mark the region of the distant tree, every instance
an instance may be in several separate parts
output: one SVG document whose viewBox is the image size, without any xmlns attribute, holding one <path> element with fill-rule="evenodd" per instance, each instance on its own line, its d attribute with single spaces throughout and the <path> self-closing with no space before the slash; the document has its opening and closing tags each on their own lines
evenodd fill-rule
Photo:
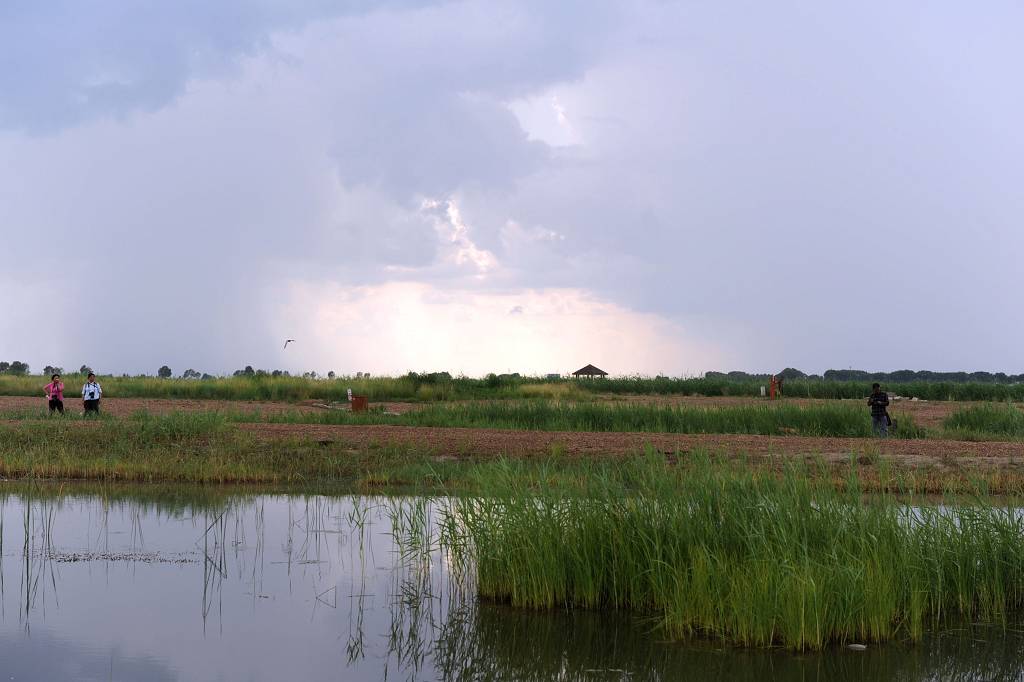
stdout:
<svg viewBox="0 0 1024 682">
<path fill-rule="evenodd" d="M 329 371 L 327 377 L 332 380 L 336 378 L 336 375 L 334 371 L 332 370 L 333 371 Z"/>
<path fill-rule="evenodd" d="M 48 378 L 54 374 L 63 374 L 62 368 L 47 365 L 43 369 L 43 375 Z"/>
<path fill-rule="evenodd" d="M 201 379 L 204 380 L 210 380 L 215 378 L 215 377 L 207 373 L 203 373 Z"/>
<path fill-rule="evenodd" d="M 172 375 L 172 370 L 168 366 L 164 365 L 158 369 L 157 376 L 161 378 L 170 378 Z"/>
<path fill-rule="evenodd" d="M 186 379 L 198 379 L 202 376 L 199 372 L 193 369 L 189 368 L 183 373 L 182 377 Z"/>
<path fill-rule="evenodd" d="M 763 381 L 768 379 L 770 375 L 764 374 L 752 374 L 740 371 L 729 371 L 726 376 L 731 380 L 736 381 Z"/>
<path fill-rule="evenodd" d="M 10 363 L 8 362 L 0 362 L 0 373 L 6 373 L 8 372 L 10 367 Z"/>
<path fill-rule="evenodd" d="M 83 364 L 80 368 L 79 370 L 79 374 L 86 375 L 87 375 L 93 371 L 88 365 Z"/>
<path fill-rule="evenodd" d="M 262 369 L 258 369 L 255 373 L 255 376 L 260 377 L 264 377 L 269 376 L 269 374 L 267 370 Z"/>
<path fill-rule="evenodd" d="M 283 374 L 282 370 L 276 369 L 271 372 L 271 376 L 274 377 L 281 377 Z"/>
<path fill-rule="evenodd" d="M 797 369 L 793 368 L 786 368 L 776 375 L 786 380 L 798 379 L 807 377 L 805 373 Z"/>
<path fill-rule="evenodd" d="M 250 377 L 255 375 L 255 371 L 252 366 L 248 365 L 244 369 L 236 370 L 232 375 L 237 377 L 246 376 Z"/>
<path fill-rule="evenodd" d="M 8 374 L 17 375 L 24 375 L 28 373 L 29 369 L 29 364 L 19 361 L 14 361 L 10 363 L 8 370 L 6 370 Z"/>
</svg>

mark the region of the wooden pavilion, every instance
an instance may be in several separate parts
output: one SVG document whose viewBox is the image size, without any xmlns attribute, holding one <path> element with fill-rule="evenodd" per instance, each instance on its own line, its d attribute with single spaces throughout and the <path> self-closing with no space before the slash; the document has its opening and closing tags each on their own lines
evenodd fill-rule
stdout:
<svg viewBox="0 0 1024 682">
<path fill-rule="evenodd" d="M 572 373 L 575 378 L 586 377 L 590 378 L 597 377 L 604 377 L 608 375 L 608 373 L 591 364 L 589 364 L 584 367 Z"/>
</svg>

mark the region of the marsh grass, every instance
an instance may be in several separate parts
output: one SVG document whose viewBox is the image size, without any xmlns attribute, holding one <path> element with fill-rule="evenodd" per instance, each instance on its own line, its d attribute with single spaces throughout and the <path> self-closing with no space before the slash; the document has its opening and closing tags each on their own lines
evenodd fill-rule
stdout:
<svg viewBox="0 0 1024 682">
<path fill-rule="evenodd" d="M 957 410 L 944 420 L 943 427 L 950 435 L 968 440 L 1015 439 L 1024 438 L 1024 412 L 1011 404 L 993 404 L 966 407 Z"/>
<path fill-rule="evenodd" d="M 313 412 L 288 412 L 263 415 L 253 412 L 236 412 L 227 414 L 232 421 L 257 421 L 324 424 L 390 424 L 410 426 L 467 427 L 556 431 L 747 434 L 837 437 L 869 437 L 873 436 L 868 412 L 860 406 L 844 405 L 816 405 L 804 406 L 789 404 L 734 406 L 706 408 L 628 403 L 608 403 L 537 400 L 521 401 L 506 400 L 470 402 L 445 405 L 430 405 L 398 415 L 388 414 L 381 410 L 358 413 L 336 410 Z M 925 430 L 915 424 L 909 415 L 899 415 L 899 429 L 893 435 L 902 438 L 919 438 L 927 436 Z"/>
<path fill-rule="evenodd" d="M 89 420 L 61 419 L 30 420 L 0 425 L 0 477 L 34 479 L 85 479 L 107 481 L 170 481 L 204 483 L 240 483 L 295 484 L 339 483 L 359 488 L 382 480 L 393 486 L 433 483 L 450 465 L 433 461 L 431 449 L 384 445 L 355 448 L 343 442 L 322 442 L 309 438 L 263 439 L 232 427 L 223 416 L 211 413 L 173 413 L 164 415 L 137 414 L 129 418 Z"/>
<path fill-rule="evenodd" d="M 286 401 L 321 400 L 327 402 L 346 400 L 348 389 L 373 401 L 446 401 L 450 400 L 524 398 L 536 397 L 585 399 L 592 394 L 579 382 L 567 380 L 550 380 L 531 377 L 488 379 L 411 374 L 397 377 L 389 377 L 317 379 L 298 377 L 249 376 L 223 377 L 201 380 L 168 378 L 99 376 L 105 397 L 139 398 Z M 0 375 L 0 395 L 41 396 L 48 378 L 35 375 L 18 376 Z M 79 375 L 65 375 L 66 394 L 71 395 L 86 379 Z"/>
<path fill-rule="evenodd" d="M 576 479 L 576 484 L 552 483 L 520 462 L 506 461 L 477 468 L 478 497 L 454 499 L 444 513 L 442 534 L 455 563 L 474 567 L 480 597 L 526 608 L 622 609 L 652 615 L 672 639 L 698 635 L 744 646 L 783 646 L 797 650 L 820 649 L 831 643 L 870 642 L 905 637 L 913 640 L 950 619 L 999 622 L 1024 603 L 1024 522 L 1019 511 L 985 499 L 914 505 L 885 494 L 866 499 L 855 469 L 842 489 L 825 483 L 802 467 L 788 467 L 780 477 L 706 459 L 681 468 L 651 454 L 618 468 L 597 467 Z"/>
</svg>

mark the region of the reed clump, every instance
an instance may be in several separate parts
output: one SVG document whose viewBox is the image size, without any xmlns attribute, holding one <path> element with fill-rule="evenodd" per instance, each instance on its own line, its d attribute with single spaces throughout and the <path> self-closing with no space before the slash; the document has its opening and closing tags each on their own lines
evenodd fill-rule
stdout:
<svg viewBox="0 0 1024 682">
<path fill-rule="evenodd" d="M 1015 439 L 1024 438 L 1024 411 L 1011 404 L 985 404 L 958 409 L 944 420 L 943 427 L 953 435 L 960 438 L 973 440 L 1002 439 Z"/>
<path fill-rule="evenodd" d="M 521 462 L 505 461 L 477 468 L 477 497 L 451 500 L 444 514 L 442 539 L 457 564 L 474 568 L 480 597 L 529 608 L 575 607 L 634 611 L 653 615 L 669 637 L 704 636 L 743 646 L 783 646 L 797 650 L 820 649 L 831 643 L 874 642 L 903 636 L 917 641 L 927 629 L 953 618 L 999 622 L 1024 603 L 1024 522 L 1019 511 L 981 499 L 914 505 L 888 495 L 865 497 L 853 471 L 846 486 L 838 490 L 802 468 L 788 467 L 780 477 L 705 458 L 683 467 L 652 454 L 621 467 L 583 472 L 573 487 L 530 474 Z"/>
</svg>

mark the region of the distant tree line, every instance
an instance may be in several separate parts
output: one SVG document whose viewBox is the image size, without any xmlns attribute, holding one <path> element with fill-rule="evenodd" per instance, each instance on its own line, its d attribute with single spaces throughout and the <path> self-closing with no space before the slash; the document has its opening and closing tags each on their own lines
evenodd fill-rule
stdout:
<svg viewBox="0 0 1024 682">
<path fill-rule="evenodd" d="M 244 369 L 240 369 L 233 372 L 232 376 L 237 377 L 283 377 L 291 376 L 289 372 L 277 369 L 273 370 L 255 369 L 248 364 Z"/>
<path fill-rule="evenodd" d="M 4 361 L 0 361 L 0 374 L 13 375 L 28 375 L 31 367 L 26 363 L 19 361 L 8 362 Z M 64 368 L 57 366 L 46 365 L 42 371 L 43 376 L 49 377 L 54 374 L 64 374 Z M 78 371 L 81 374 L 86 375 L 93 371 L 86 365 L 82 365 Z"/>
<path fill-rule="evenodd" d="M 231 376 L 238 377 L 287 377 L 291 376 L 288 371 L 276 369 L 272 370 L 256 369 L 248 365 L 244 368 L 234 371 Z M 28 375 L 31 367 L 26 363 L 19 361 L 8 362 L 0 360 L 0 374 L 20 376 Z M 199 380 L 213 380 L 216 376 L 190 368 L 181 373 L 181 378 Z M 302 378 L 313 379 L 318 379 L 322 378 L 335 379 L 337 375 L 334 371 L 330 371 L 325 375 L 321 375 L 314 371 L 302 373 Z M 46 365 L 41 372 L 43 376 L 48 377 L 54 374 L 64 374 L 64 368 L 57 366 Z M 174 376 L 173 370 L 166 364 L 158 368 L 155 375 L 160 378 L 168 379 Z M 78 370 L 79 374 L 86 375 L 94 371 L 89 366 L 84 364 Z M 368 373 L 358 372 L 357 378 L 370 378 Z M 124 373 L 123 377 L 130 376 Z"/>
<path fill-rule="evenodd" d="M 972 383 L 1013 384 L 1024 383 L 1024 374 L 1009 374 L 1001 372 L 943 372 L 904 370 L 889 372 L 870 372 L 852 369 L 842 370 L 829 369 L 822 374 L 807 374 L 795 368 L 787 368 L 775 374 L 787 380 L 796 379 L 835 381 L 850 381 L 892 383 L 909 383 L 913 382 L 936 383 Z M 770 374 L 755 374 L 737 371 L 723 372 L 710 371 L 705 373 L 705 379 L 741 381 L 768 381 Z"/>
<path fill-rule="evenodd" d="M 0 374 L 17 375 L 24 375 L 29 373 L 29 364 L 19 361 L 8 362 L 4 361 L 0 363 Z"/>
<path fill-rule="evenodd" d="M 248 364 L 245 368 L 234 371 L 231 376 L 238 377 L 289 377 L 292 375 L 287 371 L 277 369 L 273 370 L 255 369 Z M 325 378 L 331 380 L 335 379 L 337 375 L 334 371 L 330 371 L 325 375 L 321 375 L 314 371 L 307 371 L 302 374 L 302 377 L 308 379 L 321 379 Z M 370 377 L 367 373 L 366 378 Z"/>
</svg>

